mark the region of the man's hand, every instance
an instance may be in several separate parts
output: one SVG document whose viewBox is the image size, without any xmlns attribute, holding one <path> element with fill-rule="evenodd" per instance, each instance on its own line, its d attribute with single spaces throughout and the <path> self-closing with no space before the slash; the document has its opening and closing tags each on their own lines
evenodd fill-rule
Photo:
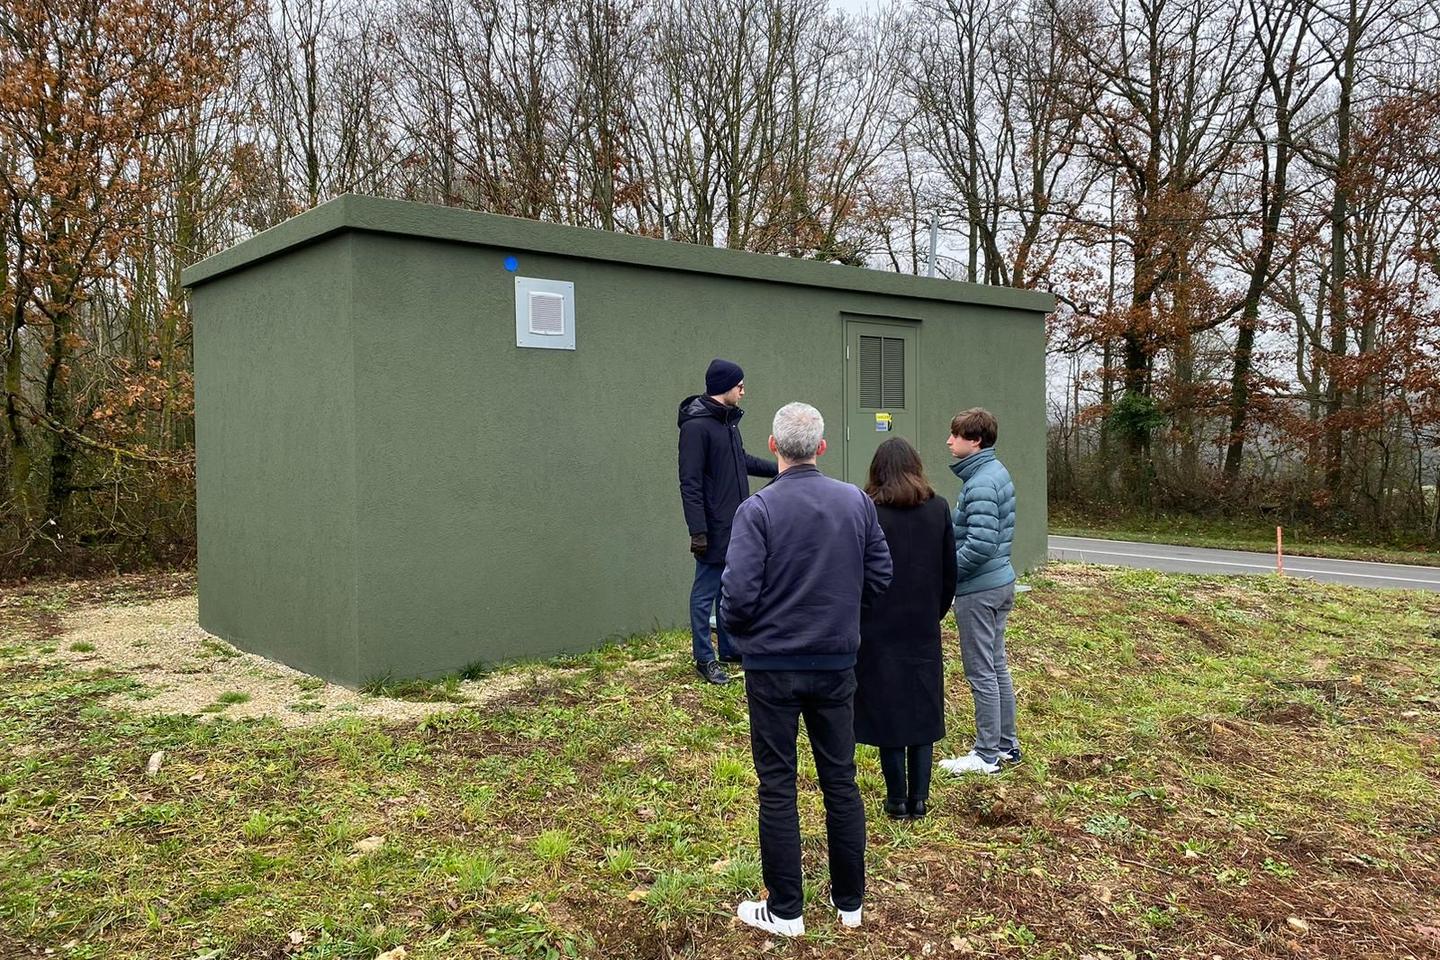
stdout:
<svg viewBox="0 0 1440 960">
<path fill-rule="evenodd" d="M 703 556 L 708 549 L 708 537 L 706 533 L 701 533 L 690 536 L 690 551 L 697 559 Z"/>
</svg>

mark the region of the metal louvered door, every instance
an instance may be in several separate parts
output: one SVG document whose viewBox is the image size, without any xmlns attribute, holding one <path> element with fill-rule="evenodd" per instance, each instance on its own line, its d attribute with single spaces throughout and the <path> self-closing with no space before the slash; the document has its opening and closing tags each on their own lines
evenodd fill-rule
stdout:
<svg viewBox="0 0 1440 960">
<path fill-rule="evenodd" d="M 872 456 L 882 442 L 894 436 L 904 436 L 919 448 L 917 405 L 918 387 L 917 350 L 919 330 L 918 324 L 851 319 L 845 321 L 846 395 L 846 416 L 844 428 L 845 479 L 863 488 Z"/>
</svg>

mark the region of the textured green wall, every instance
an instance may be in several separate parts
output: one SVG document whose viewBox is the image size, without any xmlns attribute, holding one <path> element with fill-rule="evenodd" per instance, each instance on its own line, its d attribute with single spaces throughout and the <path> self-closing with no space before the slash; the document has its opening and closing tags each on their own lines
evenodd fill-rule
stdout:
<svg viewBox="0 0 1440 960">
<path fill-rule="evenodd" d="M 203 628 L 243 648 L 332 679 L 353 682 L 357 674 L 355 639 L 356 537 L 354 384 L 351 342 L 352 236 L 328 239 L 194 290 L 200 619 Z"/>
<path fill-rule="evenodd" d="M 746 369 L 745 442 L 762 456 L 770 417 L 782 403 L 801 398 L 822 409 L 834 451 L 821 465 L 834 476 L 843 473 L 843 313 L 920 321 L 920 444 L 936 488 L 953 501 L 957 488 L 943 444 L 951 414 L 967 405 L 986 405 L 1002 419 L 1000 453 L 1015 477 L 1021 508 L 1016 558 L 1023 565 L 1041 562 L 1045 547 L 1043 313 L 1029 309 L 765 280 L 735 274 L 770 268 L 770 259 L 616 237 L 616 249 L 703 258 L 713 252 L 741 269 L 704 272 L 562 254 L 592 241 L 590 233 L 469 215 L 494 233 L 515 230 L 504 246 L 424 239 L 432 208 L 388 205 L 413 221 L 394 233 L 339 230 L 298 249 L 262 236 L 253 248 L 269 259 L 236 260 L 186 277 L 196 285 L 202 624 L 247 648 L 353 684 L 378 675 L 436 675 L 472 662 L 586 649 L 602 639 L 685 622 L 692 564 L 677 494 L 675 416 L 680 398 L 701 390 L 704 367 L 714 355 L 734 359 Z M 521 349 L 514 344 L 514 276 L 502 264 L 513 253 L 521 275 L 575 283 L 576 351 Z M 781 262 L 805 278 L 890 287 L 898 280 L 949 294 L 955 286 L 844 268 Z M 562 237 L 540 253 L 523 245 L 536 235 Z M 444 210 L 434 224 L 467 224 Z"/>
</svg>

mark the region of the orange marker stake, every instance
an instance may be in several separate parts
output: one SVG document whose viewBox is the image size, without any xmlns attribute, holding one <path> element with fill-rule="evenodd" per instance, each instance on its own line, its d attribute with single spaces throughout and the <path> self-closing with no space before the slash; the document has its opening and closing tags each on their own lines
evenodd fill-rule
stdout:
<svg viewBox="0 0 1440 960">
<path fill-rule="evenodd" d="M 1277 575 L 1284 576 L 1283 555 L 1283 528 L 1277 525 L 1276 532 L 1277 554 Z"/>
</svg>

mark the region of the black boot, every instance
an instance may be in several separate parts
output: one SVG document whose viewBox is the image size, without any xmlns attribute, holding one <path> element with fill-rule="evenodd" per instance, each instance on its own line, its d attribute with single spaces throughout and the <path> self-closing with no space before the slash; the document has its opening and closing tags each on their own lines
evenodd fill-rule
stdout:
<svg viewBox="0 0 1440 960">
<path fill-rule="evenodd" d="M 892 819 L 904 819 L 908 817 L 905 758 L 905 747 L 896 748 L 882 747 L 877 750 L 885 782 L 887 798 L 884 805 L 886 814 Z"/>
<path fill-rule="evenodd" d="M 926 813 L 933 761 L 933 744 L 910 745 L 906 750 L 907 769 L 909 786 L 908 806 L 910 819 L 922 819 Z"/>
</svg>

